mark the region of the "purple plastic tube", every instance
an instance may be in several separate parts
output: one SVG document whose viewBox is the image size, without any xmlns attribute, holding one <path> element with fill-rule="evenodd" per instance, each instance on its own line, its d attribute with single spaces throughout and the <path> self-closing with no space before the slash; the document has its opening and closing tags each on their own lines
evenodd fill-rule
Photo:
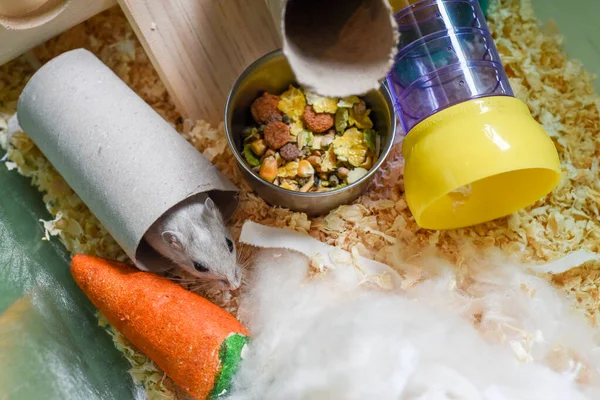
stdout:
<svg viewBox="0 0 600 400">
<path fill-rule="evenodd" d="M 395 16 L 401 36 L 398 53 L 393 68 L 388 75 L 387 80 L 405 135 L 421 121 L 446 108 L 473 99 L 490 96 L 514 96 L 478 1 L 474 0 L 422 0 L 400 10 Z"/>
</svg>

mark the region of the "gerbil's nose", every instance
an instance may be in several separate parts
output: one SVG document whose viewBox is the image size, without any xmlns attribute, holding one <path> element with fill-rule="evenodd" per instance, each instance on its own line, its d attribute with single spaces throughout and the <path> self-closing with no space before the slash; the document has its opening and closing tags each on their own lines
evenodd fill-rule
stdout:
<svg viewBox="0 0 600 400">
<path fill-rule="evenodd" d="M 224 279 L 222 280 L 221 281 L 222 285 L 229 290 L 235 290 L 239 288 L 240 284 L 239 280 L 233 279 L 234 280 Z"/>
</svg>

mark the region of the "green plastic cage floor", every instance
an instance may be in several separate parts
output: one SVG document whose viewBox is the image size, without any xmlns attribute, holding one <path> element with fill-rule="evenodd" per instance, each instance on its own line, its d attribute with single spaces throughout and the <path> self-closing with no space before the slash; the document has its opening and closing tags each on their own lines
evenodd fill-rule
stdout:
<svg viewBox="0 0 600 400">
<path fill-rule="evenodd" d="M 0 198 L 0 399 L 7 400 L 120 400 L 132 398 L 132 382 L 127 372 L 128 363 L 116 350 L 109 335 L 99 327 L 94 308 L 72 279 L 69 270 L 69 255 L 62 245 L 55 240 L 43 241 L 43 228 L 38 219 L 50 219 L 38 191 L 32 187 L 29 179 L 0 165 L 0 187 L 2 191 Z"/>
</svg>

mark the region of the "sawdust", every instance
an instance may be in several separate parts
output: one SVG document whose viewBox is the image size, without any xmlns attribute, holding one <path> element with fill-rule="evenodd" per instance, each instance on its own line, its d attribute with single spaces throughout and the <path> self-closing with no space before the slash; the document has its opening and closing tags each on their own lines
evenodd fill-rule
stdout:
<svg viewBox="0 0 600 400">
<path fill-rule="evenodd" d="M 557 146 L 562 164 L 563 180 L 554 192 L 530 207 L 509 217 L 466 229 L 438 232 L 420 229 L 409 212 L 403 194 L 401 143 L 397 144 L 369 191 L 354 204 L 338 208 L 326 216 L 311 220 L 305 215 L 271 207 L 250 191 L 236 167 L 226 143 L 222 125 L 215 128 L 205 123 L 183 120 L 174 108 L 169 96 L 119 8 L 111 9 L 66 32 L 32 51 L 42 64 L 66 50 L 82 47 L 92 51 L 199 150 L 215 163 L 222 172 L 241 188 L 240 205 L 233 222 L 233 233 L 237 236 L 245 219 L 268 225 L 288 228 L 307 233 L 324 242 L 385 263 L 399 270 L 410 283 L 426 278 L 419 268 L 406 268 L 405 261 L 424 252 L 433 252 L 449 260 L 459 269 L 473 257 L 473 248 L 482 251 L 496 246 L 524 261 L 539 263 L 553 260 L 576 250 L 600 251 L 600 224 L 599 220 L 600 176 L 598 151 L 600 147 L 600 98 L 594 91 L 593 78 L 578 62 L 568 59 L 561 49 L 562 40 L 553 24 L 540 27 L 533 13 L 529 0 L 499 0 L 490 10 L 489 23 L 516 96 L 528 105 L 534 117 L 542 124 Z M 57 235 L 72 253 L 84 253 L 120 260 L 126 260 L 125 254 L 24 133 L 15 134 L 8 147 L 7 120 L 15 112 L 17 97 L 34 70 L 24 57 L 0 67 L 0 145 L 8 149 L 9 159 L 22 175 L 28 176 L 44 195 L 44 201 L 55 220 L 45 223 L 49 232 Z M 575 299 L 574 303 L 596 324 L 599 307 L 600 268 L 598 264 L 588 263 L 583 266 L 552 277 L 552 282 Z M 169 390 L 148 385 L 147 389 L 154 398 L 164 397 Z M 157 370 L 150 370 L 148 376 L 156 376 Z"/>
</svg>

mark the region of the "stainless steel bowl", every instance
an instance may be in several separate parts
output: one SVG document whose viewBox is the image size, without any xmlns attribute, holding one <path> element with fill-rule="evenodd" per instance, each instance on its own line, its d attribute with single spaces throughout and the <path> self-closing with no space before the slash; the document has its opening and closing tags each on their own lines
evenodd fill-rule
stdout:
<svg viewBox="0 0 600 400">
<path fill-rule="evenodd" d="M 229 94 L 225 109 L 225 129 L 229 145 L 243 174 L 253 190 L 269 204 L 305 213 L 311 216 L 321 215 L 341 205 L 350 203 L 360 196 L 368 186 L 375 174 L 387 157 L 392 148 L 396 131 L 396 122 L 392 100 L 386 86 L 382 85 L 379 90 L 375 90 L 363 96 L 368 108 L 372 109 L 372 118 L 374 126 L 381 136 L 380 154 L 377 162 L 363 178 L 343 188 L 327 192 L 304 193 L 284 189 L 264 180 L 248 166 L 240 151 L 242 144 L 241 132 L 243 128 L 254 123 L 250 111 L 251 103 L 265 91 L 274 94 L 283 93 L 290 84 L 296 84 L 295 76 L 281 50 L 277 50 L 258 59 L 245 70 L 234 84 Z"/>
</svg>

